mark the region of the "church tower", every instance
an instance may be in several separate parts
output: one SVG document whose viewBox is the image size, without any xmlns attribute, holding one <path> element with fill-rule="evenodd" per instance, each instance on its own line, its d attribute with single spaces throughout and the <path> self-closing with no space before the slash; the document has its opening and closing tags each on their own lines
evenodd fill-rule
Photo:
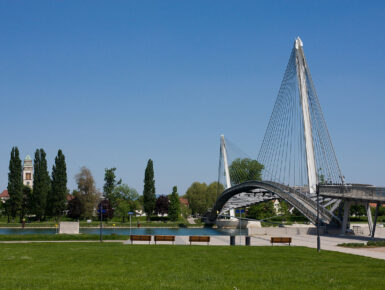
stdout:
<svg viewBox="0 0 385 290">
<path fill-rule="evenodd" d="M 30 187 L 31 189 L 33 186 L 33 169 L 32 160 L 30 156 L 28 154 L 24 160 L 23 169 L 23 184 Z"/>
</svg>

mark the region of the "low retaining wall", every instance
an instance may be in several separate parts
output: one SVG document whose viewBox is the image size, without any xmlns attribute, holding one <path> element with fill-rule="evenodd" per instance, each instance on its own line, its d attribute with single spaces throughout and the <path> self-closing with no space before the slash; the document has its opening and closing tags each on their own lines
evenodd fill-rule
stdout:
<svg viewBox="0 0 385 290">
<path fill-rule="evenodd" d="M 317 230 L 316 227 L 263 227 L 259 228 L 255 227 L 251 227 L 253 228 L 248 228 L 248 235 L 261 235 L 278 236 L 287 235 L 291 236 L 296 235 L 312 235 L 316 234 Z M 320 228 L 320 234 L 324 234 L 324 228 Z"/>
<path fill-rule="evenodd" d="M 79 222 L 60 222 L 59 225 L 59 234 L 79 234 Z"/>
</svg>

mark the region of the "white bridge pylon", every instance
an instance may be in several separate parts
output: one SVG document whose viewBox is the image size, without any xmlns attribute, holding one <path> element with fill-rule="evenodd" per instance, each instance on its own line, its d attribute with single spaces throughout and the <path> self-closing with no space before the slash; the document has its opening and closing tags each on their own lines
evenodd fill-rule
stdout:
<svg viewBox="0 0 385 290">
<path fill-rule="evenodd" d="M 224 135 L 221 135 L 220 140 L 220 148 L 221 156 L 223 159 L 224 163 L 224 167 L 226 184 L 226 189 L 230 188 L 231 186 L 231 182 L 229 170 L 228 159 L 226 145 Z M 234 209 L 230 209 L 229 213 L 230 217 L 231 218 L 235 217 L 235 211 Z"/>
<path fill-rule="evenodd" d="M 298 81 L 302 112 L 304 132 L 306 155 L 309 191 L 310 194 L 314 194 L 316 191 L 317 179 L 316 166 L 316 162 L 314 152 L 311 118 L 310 115 L 309 100 L 308 91 L 305 72 L 307 69 L 307 65 L 303 50 L 303 44 L 300 38 L 298 37 L 295 42 L 296 58 L 296 64 Z"/>
<path fill-rule="evenodd" d="M 314 214 L 317 207 L 315 201 L 317 184 L 341 184 L 342 175 L 320 104 L 305 56 L 301 39 L 298 36 L 294 43 L 273 110 L 256 160 L 263 166 L 260 183 L 256 188 L 241 187 L 234 188 L 242 183 L 247 183 L 248 178 L 254 179 L 247 171 L 237 167 L 239 160 L 248 159 L 254 159 L 247 156 L 221 135 L 220 142 L 220 151 L 219 180 L 227 190 L 226 198 L 231 194 L 235 193 L 224 205 L 222 197 L 219 210 L 230 211 L 230 216 L 234 217 L 234 209 L 263 201 L 279 198 L 286 200 L 294 206 L 312 221 L 314 221 Z M 340 218 L 334 216 L 333 212 L 339 205 L 339 200 L 331 198 L 322 198 L 321 211 L 324 211 L 324 221 L 337 220 Z M 262 188 L 266 186 L 277 186 L 284 194 Z M 237 192 L 238 188 L 243 188 L 245 192 Z"/>
</svg>

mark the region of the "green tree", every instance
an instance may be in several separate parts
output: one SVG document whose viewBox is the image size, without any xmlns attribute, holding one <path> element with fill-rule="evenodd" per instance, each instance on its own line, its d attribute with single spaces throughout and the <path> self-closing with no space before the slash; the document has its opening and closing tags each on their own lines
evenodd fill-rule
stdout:
<svg viewBox="0 0 385 290">
<path fill-rule="evenodd" d="M 111 194 L 109 199 L 113 208 L 118 206 L 118 205 L 121 200 L 136 201 L 139 199 L 139 195 L 136 189 L 130 187 L 126 184 L 121 184 L 117 186 L 116 186 Z"/>
<path fill-rule="evenodd" d="M 145 172 L 144 182 L 143 199 L 143 204 L 144 212 L 145 212 L 147 216 L 147 220 L 149 220 L 155 209 L 156 198 L 155 191 L 155 183 L 153 165 L 153 161 L 149 158 Z"/>
<path fill-rule="evenodd" d="M 249 158 L 244 158 L 242 159 L 238 158 L 233 161 L 229 167 L 229 172 L 231 181 L 236 184 L 239 184 L 247 181 L 256 180 L 261 180 L 261 176 L 264 166 L 257 161 Z"/>
<path fill-rule="evenodd" d="M 273 202 L 272 200 L 268 200 L 268 201 L 261 202 L 257 204 L 250 206 L 247 212 L 247 216 L 248 218 L 257 219 L 264 219 L 275 216 L 276 215 Z"/>
<path fill-rule="evenodd" d="M 221 183 L 215 182 L 210 183 L 207 188 L 206 199 L 206 205 L 207 209 L 212 208 L 215 203 L 217 199 L 218 195 L 224 191 L 224 187 Z"/>
<path fill-rule="evenodd" d="M 51 180 L 48 171 L 45 151 L 42 149 L 37 149 L 35 153 L 34 166 L 34 172 L 33 193 L 34 207 L 34 211 L 38 220 L 45 218 L 46 212 L 47 202 L 47 198 L 50 191 Z"/>
<path fill-rule="evenodd" d="M 127 200 L 121 199 L 123 200 L 119 200 L 118 205 L 116 209 L 117 215 L 121 217 L 122 219 L 123 224 L 128 215 L 128 212 L 134 212 L 139 208 L 139 204 L 138 200 Z"/>
<path fill-rule="evenodd" d="M 67 215 L 70 218 L 74 219 L 78 219 L 81 217 L 82 211 L 82 204 L 81 200 L 80 193 L 78 190 L 73 190 L 72 195 L 71 194 L 72 198 L 68 201 L 67 210 L 68 210 Z"/>
<path fill-rule="evenodd" d="M 188 200 L 190 209 L 191 209 L 193 215 L 204 215 L 209 209 L 213 207 L 218 195 L 218 193 L 222 192 L 224 188 L 223 185 L 217 182 L 212 182 L 209 186 L 205 183 L 194 182 L 187 190 L 185 196 Z"/>
<path fill-rule="evenodd" d="M 156 200 L 155 210 L 157 214 L 159 214 L 163 216 L 168 213 L 169 204 L 169 200 L 167 196 L 163 195 L 160 195 Z"/>
<path fill-rule="evenodd" d="M 32 197 L 33 197 L 31 188 L 28 186 L 24 186 L 23 184 L 23 191 L 22 189 L 23 196 L 21 210 L 20 214 L 20 218 L 23 219 L 27 213 L 33 213 L 33 202 Z"/>
<path fill-rule="evenodd" d="M 112 202 L 111 197 L 112 194 L 116 186 L 121 184 L 122 180 L 116 181 L 116 176 L 115 174 L 116 168 L 106 168 L 105 171 L 105 175 L 104 179 L 105 183 L 103 187 L 104 196 Z"/>
<path fill-rule="evenodd" d="M 79 173 L 75 177 L 77 184 L 79 192 L 79 198 L 81 205 L 81 217 L 86 218 L 90 218 L 92 217 L 99 198 L 101 193 L 96 189 L 94 179 L 90 170 L 86 167 L 82 167 Z"/>
<path fill-rule="evenodd" d="M 168 211 L 168 217 L 169 217 L 171 221 L 176 221 L 179 219 L 180 213 L 181 212 L 180 205 L 179 196 L 177 190 L 177 186 L 174 186 L 171 194 L 169 199 L 170 201 Z"/>
<path fill-rule="evenodd" d="M 207 184 L 205 183 L 194 182 L 187 190 L 185 196 L 189 202 L 189 206 L 191 210 L 193 215 L 202 215 L 206 213 L 207 209 L 206 195 L 207 191 Z"/>
<path fill-rule="evenodd" d="M 22 166 L 21 161 L 19 155 L 19 151 L 17 147 L 13 147 L 11 151 L 10 164 L 9 162 L 8 185 L 7 187 L 10 198 L 7 204 L 7 208 L 9 216 L 10 216 L 14 219 L 21 209 L 22 205 L 23 195 L 22 191 L 23 187 L 22 178 Z M 19 218 L 22 219 L 22 217 Z"/>
<path fill-rule="evenodd" d="M 116 186 L 111 196 L 112 196 L 112 200 L 114 200 L 113 208 L 116 210 L 116 214 L 122 218 L 122 222 L 125 222 L 125 220 L 128 214 L 128 212 L 135 212 L 138 208 L 139 210 L 139 195 L 135 189 L 130 187 L 126 184 L 123 184 Z"/>
<path fill-rule="evenodd" d="M 57 220 L 62 216 L 66 206 L 66 196 L 68 191 L 67 186 L 67 177 L 65 156 L 63 155 L 62 150 L 59 149 L 52 170 L 52 177 L 51 190 L 47 202 L 48 206 L 47 207 L 47 211 L 50 215 L 55 216 Z"/>
</svg>

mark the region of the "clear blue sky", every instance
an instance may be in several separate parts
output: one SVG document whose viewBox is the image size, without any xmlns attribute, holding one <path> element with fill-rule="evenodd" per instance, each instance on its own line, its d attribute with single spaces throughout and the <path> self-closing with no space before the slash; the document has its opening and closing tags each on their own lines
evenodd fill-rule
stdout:
<svg viewBox="0 0 385 290">
<path fill-rule="evenodd" d="M 23 157 L 41 147 L 47 151 L 50 170 L 58 148 L 62 149 L 67 159 L 69 188 L 75 188 L 74 176 L 83 165 L 91 169 L 99 188 L 103 186 L 104 168 L 117 166 L 117 174 L 126 183 L 142 192 L 144 171 L 148 158 L 154 159 L 157 194 L 170 194 L 173 185 L 178 185 L 181 195 L 193 181 L 211 182 L 217 179 L 220 134 L 222 133 L 250 155 L 256 156 L 277 94 L 295 37 L 301 37 L 320 100 L 342 170 L 348 181 L 385 185 L 385 1 L 346 1 L 103 1 L 0 1 L 0 188 L 6 189 L 10 147 L 17 145 Z"/>
</svg>

